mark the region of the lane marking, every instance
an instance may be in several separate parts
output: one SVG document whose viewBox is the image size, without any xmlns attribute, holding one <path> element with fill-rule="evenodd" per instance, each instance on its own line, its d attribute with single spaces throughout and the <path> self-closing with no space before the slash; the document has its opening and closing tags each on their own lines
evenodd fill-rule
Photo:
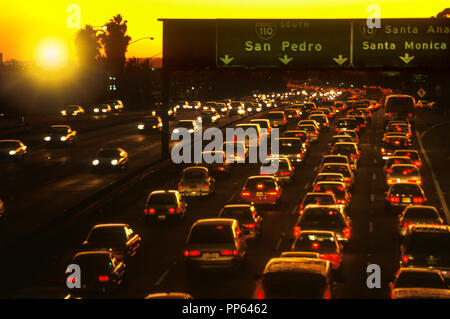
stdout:
<svg viewBox="0 0 450 319">
<path fill-rule="evenodd" d="M 370 197 L 371 202 L 373 203 L 375 199 L 375 195 L 373 192 Z"/>
<path fill-rule="evenodd" d="M 369 232 L 373 232 L 373 222 L 370 222 L 369 225 Z"/>
<path fill-rule="evenodd" d="M 376 180 L 376 175 L 374 172 L 372 175 L 372 179 L 375 180 Z"/>
<path fill-rule="evenodd" d="M 422 142 L 421 137 L 417 130 L 415 130 L 419 145 L 419 146 L 427 164 L 430 169 L 431 174 L 433 181 L 435 187 L 440 201 L 444 211 L 447 221 L 447 223 L 450 222 L 450 215 L 449 210 L 439 183 L 437 180 L 436 176 L 432 167 L 431 162 L 423 146 Z"/>
<path fill-rule="evenodd" d="M 170 270 L 170 268 L 166 270 L 154 285 L 154 286 L 158 286 L 165 278 L 168 274 Z"/>
</svg>

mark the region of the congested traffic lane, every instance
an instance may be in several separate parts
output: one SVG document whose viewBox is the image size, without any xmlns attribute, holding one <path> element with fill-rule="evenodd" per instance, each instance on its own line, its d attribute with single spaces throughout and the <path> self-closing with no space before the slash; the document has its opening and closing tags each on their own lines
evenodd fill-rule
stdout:
<svg viewBox="0 0 450 319">
<path fill-rule="evenodd" d="M 143 237 L 143 251 L 130 266 L 129 275 L 125 284 L 115 296 L 141 298 L 150 292 L 167 291 L 179 291 L 188 292 L 196 298 L 251 298 L 255 284 L 254 275 L 261 272 L 266 262 L 286 250 L 295 220 L 296 205 L 308 190 L 315 174 L 314 168 L 318 165 L 322 155 L 327 151 L 327 143 L 332 134 L 326 133 L 321 136 L 319 143 L 313 146 L 305 167 L 298 169 L 295 184 L 285 187 L 282 206 L 278 209 L 267 208 L 263 210 L 264 226 L 262 238 L 249 246 L 249 256 L 244 268 L 236 274 L 211 273 L 193 277 L 185 273 L 182 256 L 188 230 L 194 221 L 201 218 L 215 217 L 220 209 L 239 191 L 247 177 L 257 172 L 257 166 L 245 165 L 234 170 L 231 177 L 217 180 L 217 191 L 215 197 L 204 199 L 196 199 L 189 202 L 188 219 L 181 225 L 161 225 L 149 227 L 144 221 L 143 210 L 145 199 L 150 192 L 157 189 L 174 189 L 181 174 L 182 167 L 175 167 L 144 180 L 95 213 L 79 222 L 73 221 L 61 227 L 50 236 L 52 243 L 46 247 L 54 258 L 43 258 L 34 272 L 29 273 L 31 279 L 16 287 L 45 286 L 55 286 L 64 287 L 64 269 L 93 225 L 108 222 L 127 222 Z M 343 298 L 388 298 L 389 292 L 387 284 L 398 267 L 398 251 L 399 243 L 395 228 L 396 217 L 384 212 L 384 175 L 378 147 L 383 131 L 383 110 L 376 112 L 372 126 L 361 137 L 361 161 L 356 177 L 349 214 L 352 219 L 352 238 L 344 253 L 344 282 L 337 285 L 337 296 Z M 366 285 L 366 266 L 370 263 L 380 264 L 382 274 L 382 289 L 368 289 Z M 431 205 L 438 205 L 438 200 L 434 192 L 427 166 L 422 169 L 425 191 Z"/>
<path fill-rule="evenodd" d="M 79 135 L 74 148 L 46 148 L 42 146 L 32 148 L 23 161 L 13 162 L 3 162 L 1 174 L 4 182 L 0 187 L 0 192 L 7 207 L 7 212 L 4 222 L 7 226 L 0 236 L 5 246 L 40 226 L 44 225 L 65 211 L 102 188 L 113 183 L 133 171 L 159 160 L 160 156 L 160 134 L 139 134 L 136 123 L 129 123 Z M 91 161 L 100 147 L 122 147 L 129 153 L 129 169 L 117 172 L 97 174 L 91 171 Z M 196 114 L 192 112 L 187 112 L 179 115 L 177 120 L 187 118 L 195 118 Z M 232 117 L 221 120 L 219 124 L 238 119 L 240 117 Z"/>
</svg>

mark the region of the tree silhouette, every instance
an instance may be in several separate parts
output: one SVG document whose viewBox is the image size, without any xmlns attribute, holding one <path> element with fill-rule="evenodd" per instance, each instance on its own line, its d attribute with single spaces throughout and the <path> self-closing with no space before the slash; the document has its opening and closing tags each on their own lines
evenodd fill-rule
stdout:
<svg viewBox="0 0 450 319">
<path fill-rule="evenodd" d="M 75 36 L 75 41 L 74 41 L 80 64 L 84 68 L 91 68 L 96 65 L 97 60 L 101 57 L 100 52 L 100 43 L 98 38 L 96 34 L 97 33 L 91 25 L 87 25 L 78 31 Z"/>
<path fill-rule="evenodd" d="M 129 43 L 131 39 L 131 37 L 127 35 L 127 20 L 123 20 L 122 16 L 119 14 L 110 19 L 109 22 L 105 25 L 107 30 L 103 30 L 101 34 L 99 35 L 100 41 L 103 46 L 106 56 L 106 63 L 109 70 L 111 74 L 119 76 L 123 73 L 124 68 L 126 60 L 125 55 Z"/>
<path fill-rule="evenodd" d="M 449 18 L 450 16 L 450 8 L 447 8 L 437 14 L 436 18 Z"/>
</svg>

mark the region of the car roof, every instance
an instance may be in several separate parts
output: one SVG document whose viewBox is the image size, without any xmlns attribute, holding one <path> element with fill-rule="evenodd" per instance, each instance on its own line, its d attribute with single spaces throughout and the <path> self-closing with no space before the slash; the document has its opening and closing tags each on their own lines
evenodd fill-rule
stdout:
<svg viewBox="0 0 450 319">
<path fill-rule="evenodd" d="M 408 228 L 411 232 L 450 232 L 450 226 L 448 225 L 425 225 L 419 224 L 417 225 L 413 225 Z"/>
<path fill-rule="evenodd" d="M 151 195 L 160 194 L 176 194 L 179 192 L 176 190 L 155 190 L 150 193 L 150 197 Z"/>
<path fill-rule="evenodd" d="M 418 154 L 419 155 L 420 155 L 418 151 L 417 150 L 407 149 L 401 149 L 399 150 L 395 150 L 394 153 L 397 152 L 408 152 L 413 153 L 413 152 Z"/>
<path fill-rule="evenodd" d="M 144 298 L 147 299 L 192 299 L 192 297 L 190 294 L 178 292 L 163 292 L 161 293 L 157 293 L 149 294 Z"/>
<path fill-rule="evenodd" d="M 60 128 L 58 127 L 70 129 L 72 128 L 68 125 L 51 125 L 50 128 Z"/>
<path fill-rule="evenodd" d="M 304 209 L 306 213 L 306 210 L 315 209 L 322 209 L 320 208 L 327 209 L 334 209 L 340 212 L 340 206 L 338 205 L 328 205 L 312 204 L 308 204 Z"/>
<path fill-rule="evenodd" d="M 185 172 L 195 170 L 201 170 L 207 172 L 208 172 L 208 168 L 201 166 L 191 166 L 186 168 L 182 171 Z"/>
<path fill-rule="evenodd" d="M 112 223 L 108 224 L 98 224 L 92 227 L 92 229 L 102 228 L 106 228 L 121 227 L 129 227 L 129 225 L 124 223 Z"/>
<path fill-rule="evenodd" d="M 251 176 L 246 180 L 257 179 L 271 179 L 275 180 L 277 179 L 273 176 L 269 175 L 254 175 L 256 176 Z"/>
<path fill-rule="evenodd" d="M 436 212 L 438 212 L 437 208 L 435 206 L 427 205 L 410 205 L 405 208 L 405 210 L 424 209 L 431 209 L 435 211 Z"/>
<path fill-rule="evenodd" d="M 90 255 L 104 255 L 111 256 L 111 253 L 109 251 L 103 250 L 90 250 L 88 251 L 82 251 L 75 254 L 73 258 L 74 260 L 77 257 L 81 256 Z"/>
<path fill-rule="evenodd" d="M 290 257 L 276 257 L 269 260 L 264 269 L 264 274 L 276 272 L 290 272 L 294 271 L 301 272 L 305 272 L 313 274 L 319 274 L 325 276 L 327 275 L 330 269 L 330 262 L 325 260 L 318 259 L 312 258 Z"/>
<path fill-rule="evenodd" d="M 418 272 L 435 273 L 440 274 L 440 271 L 435 269 L 426 268 L 416 267 L 402 267 L 398 270 L 398 274 L 400 272 Z"/>
<path fill-rule="evenodd" d="M 3 139 L 5 140 L 0 140 L 0 142 L 10 142 L 23 143 L 19 140 L 9 139 Z"/>
<path fill-rule="evenodd" d="M 230 226 L 237 222 L 236 221 L 235 219 L 225 218 L 211 218 L 209 219 L 200 219 L 195 222 L 193 226 L 206 225 L 216 226 L 223 225 L 228 225 Z"/>
<path fill-rule="evenodd" d="M 344 182 L 334 181 L 320 181 L 316 183 L 316 185 L 323 184 L 330 184 L 341 185 L 345 185 L 345 183 Z"/>
</svg>

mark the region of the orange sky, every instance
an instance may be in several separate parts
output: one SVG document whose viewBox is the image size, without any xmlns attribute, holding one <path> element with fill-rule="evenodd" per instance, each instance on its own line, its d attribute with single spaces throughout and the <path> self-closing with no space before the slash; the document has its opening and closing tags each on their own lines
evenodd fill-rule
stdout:
<svg viewBox="0 0 450 319">
<path fill-rule="evenodd" d="M 326 1 L 322 0 L 120 0 L 59 0 L 55 1 L 43 0 L 0 0 L 0 50 L 3 54 L 3 59 L 34 60 L 36 56 L 36 49 L 44 38 L 59 38 L 62 43 L 69 43 L 75 33 L 75 29 L 69 29 L 66 24 L 67 16 L 66 9 L 69 4 L 78 4 L 81 10 L 81 25 L 90 24 L 96 26 L 101 26 L 115 14 L 120 13 L 129 21 L 129 35 L 134 39 L 153 35 L 155 41 L 145 40 L 130 45 L 127 57 L 149 57 L 162 52 L 162 22 L 158 22 L 157 18 L 367 18 L 369 14 L 365 10 L 370 3 L 380 5 L 382 18 L 414 18 L 434 16 L 448 6 L 448 0 L 432 0 L 428 1 L 418 0 L 330 0 Z"/>
</svg>

